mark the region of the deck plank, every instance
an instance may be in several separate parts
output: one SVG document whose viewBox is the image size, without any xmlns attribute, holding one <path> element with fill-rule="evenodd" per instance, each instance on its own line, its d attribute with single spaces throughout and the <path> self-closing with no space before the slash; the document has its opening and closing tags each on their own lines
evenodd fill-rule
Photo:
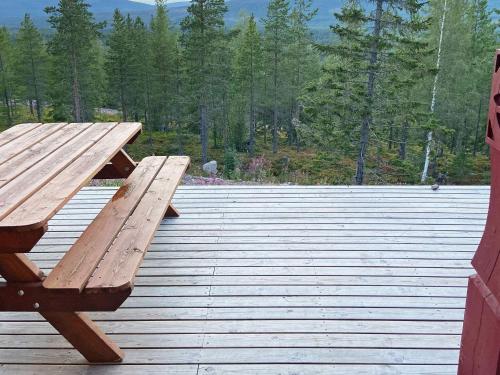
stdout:
<svg viewBox="0 0 500 375">
<path fill-rule="evenodd" d="M 487 212 L 489 188 L 479 186 L 441 187 L 436 193 L 423 186 L 380 186 L 374 187 L 328 186 L 180 186 L 173 201 L 182 217 L 163 220 L 139 273 L 133 294 L 117 312 L 90 313 L 102 328 L 126 350 L 126 361 L 118 366 L 87 366 L 79 355 L 45 322 L 32 313 L 0 313 L 0 372 L 8 374 L 111 374 L 248 375 L 433 374 L 450 375 L 456 373 L 467 278 L 472 271 L 470 261 L 480 239 Z M 52 219 L 48 232 L 29 256 L 47 272 L 53 267 L 112 196 L 115 187 L 84 188 Z"/>
</svg>

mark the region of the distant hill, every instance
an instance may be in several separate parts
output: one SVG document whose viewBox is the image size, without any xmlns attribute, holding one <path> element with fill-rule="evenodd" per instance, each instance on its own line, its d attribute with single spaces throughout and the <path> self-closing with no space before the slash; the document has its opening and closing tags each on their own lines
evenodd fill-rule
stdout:
<svg viewBox="0 0 500 375">
<path fill-rule="evenodd" d="M 45 7 L 57 5 L 58 0 L 0 0 L 0 24 L 10 27 L 18 25 L 26 13 L 29 13 L 39 26 L 43 24 L 47 17 L 44 11 Z M 117 8 L 127 12 L 136 13 L 149 12 L 155 8 L 150 5 L 127 0 L 86 0 L 91 6 L 92 11 L 98 18 L 109 19 L 112 15 L 113 11 Z"/>
<path fill-rule="evenodd" d="M 57 5 L 58 0 L 0 0 L 0 25 L 4 25 L 10 28 L 16 28 L 26 13 L 30 13 L 37 25 L 43 28 L 47 26 L 46 21 L 47 16 L 44 12 L 44 8 L 47 6 Z M 118 8 L 124 13 L 129 13 L 133 16 L 141 16 L 147 23 L 154 11 L 154 6 L 130 0 L 86 0 L 91 6 L 91 10 L 98 21 L 111 20 L 114 9 Z M 250 14 L 253 13 L 258 20 L 265 16 L 267 5 L 269 0 L 227 0 L 229 10 L 226 16 L 226 24 L 233 25 L 239 20 L 239 15 L 243 12 Z M 314 5 L 318 10 L 318 14 L 310 25 L 314 29 L 323 30 L 328 28 L 333 23 L 333 12 L 338 11 L 344 2 L 343 0 L 314 0 Z M 174 23 L 178 23 L 185 16 L 187 7 L 190 2 L 173 3 L 169 4 L 169 14 Z M 490 8 L 500 8 L 500 0 L 490 0 Z"/>
</svg>

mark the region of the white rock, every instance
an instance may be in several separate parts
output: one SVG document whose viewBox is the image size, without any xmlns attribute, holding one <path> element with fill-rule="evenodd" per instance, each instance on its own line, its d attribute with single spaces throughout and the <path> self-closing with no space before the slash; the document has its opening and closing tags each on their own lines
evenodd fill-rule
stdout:
<svg viewBox="0 0 500 375">
<path fill-rule="evenodd" d="M 217 162 L 214 160 L 204 164 L 202 167 L 203 171 L 208 174 L 212 175 L 216 175 L 217 173 Z"/>
</svg>

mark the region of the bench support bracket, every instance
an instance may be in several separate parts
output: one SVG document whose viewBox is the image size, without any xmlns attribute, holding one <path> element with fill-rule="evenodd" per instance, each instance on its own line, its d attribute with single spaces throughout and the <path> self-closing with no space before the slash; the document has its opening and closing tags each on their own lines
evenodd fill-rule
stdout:
<svg viewBox="0 0 500 375">
<path fill-rule="evenodd" d="M 179 211 L 171 204 L 170 204 L 168 208 L 164 217 L 166 218 L 173 217 L 179 217 L 180 215 Z"/>
<path fill-rule="evenodd" d="M 118 179 L 127 178 L 133 171 L 137 165 L 131 158 L 124 150 L 120 150 L 104 167 L 93 179 Z"/>
</svg>

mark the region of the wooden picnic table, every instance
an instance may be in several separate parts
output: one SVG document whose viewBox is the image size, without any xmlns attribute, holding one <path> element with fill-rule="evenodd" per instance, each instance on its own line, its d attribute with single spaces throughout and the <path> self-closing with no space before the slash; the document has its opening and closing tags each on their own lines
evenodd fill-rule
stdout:
<svg viewBox="0 0 500 375">
<path fill-rule="evenodd" d="M 108 362 L 121 360 L 123 356 L 120 349 L 81 311 L 116 310 L 131 293 L 134 277 L 159 223 L 164 216 L 179 215 L 169 202 L 189 162 L 189 157 L 150 157 L 137 165 L 123 149 L 126 144 L 134 141 L 141 131 L 141 123 L 115 123 L 57 123 L 47 124 L 33 123 L 17 125 L 0 134 L 0 275 L 7 281 L 0 284 L 0 311 L 37 311 L 50 323 L 91 362 Z M 93 178 L 128 178 L 122 187 L 56 267 L 47 277 L 26 255 L 36 244 L 47 230 L 49 220 L 84 186 Z"/>
</svg>

